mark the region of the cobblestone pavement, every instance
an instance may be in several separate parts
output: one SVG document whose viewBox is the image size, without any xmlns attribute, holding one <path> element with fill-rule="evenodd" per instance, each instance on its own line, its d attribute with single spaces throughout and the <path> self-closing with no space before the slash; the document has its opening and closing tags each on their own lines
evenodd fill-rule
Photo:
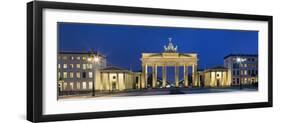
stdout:
<svg viewBox="0 0 281 123">
<path fill-rule="evenodd" d="M 167 89 L 154 89 L 136 90 L 129 90 L 122 92 L 115 92 L 101 93 L 97 93 L 96 96 L 91 96 L 91 94 L 80 95 L 76 95 L 60 97 L 60 100 L 75 99 L 95 98 L 100 98 L 117 97 L 136 96 L 140 96 L 159 95 L 165 95 L 184 94 L 193 94 L 212 93 L 218 93 L 237 92 L 245 92 L 258 91 L 258 89 L 256 88 L 245 88 L 241 89 L 237 88 L 169 88 Z"/>
</svg>

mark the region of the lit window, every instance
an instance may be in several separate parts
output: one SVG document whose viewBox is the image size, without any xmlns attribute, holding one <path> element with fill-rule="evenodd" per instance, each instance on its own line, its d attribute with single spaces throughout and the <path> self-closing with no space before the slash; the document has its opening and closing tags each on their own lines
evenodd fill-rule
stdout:
<svg viewBox="0 0 281 123">
<path fill-rule="evenodd" d="M 63 78 L 67 78 L 67 72 L 63 72 Z"/>
<path fill-rule="evenodd" d="M 92 64 L 87 64 L 87 68 L 90 69 L 92 69 Z"/>
<path fill-rule="evenodd" d="M 86 68 L 86 64 L 83 64 L 83 70 L 87 69 Z"/>
<path fill-rule="evenodd" d="M 247 70 L 244 70 L 244 75 L 247 75 Z"/>
<path fill-rule="evenodd" d="M 81 60 L 80 59 L 79 55 L 78 57 L 76 57 L 77 60 Z"/>
<path fill-rule="evenodd" d="M 73 82 L 70 82 L 70 89 L 73 90 L 74 89 L 74 85 Z"/>
<path fill-rule="evenodd" d="M 93 89 L 93 82 L 91 80 L 89 83 L 89 89 Z"/>
<path fill-rule="evenodd" d="M 67 64 L 63 64 L 63 68 L 66 69 L 67 68 Z"/>
<path fill-rule="evenodd" d="M 76 89 L 80 89 L 80 82 L 77 82 L 76 87 Z"/>
<path fill-rule="evenodd" d="M 86 57 L 84 56 L 83 55 L 82 60 L 86 60 Z"/>
<path fill-rule="evenodd" d="M 83 82 L 82 84 L 82 88 L 84 89 L 88 89 L 87 88 L 86 82 Z"/>
<path fill-rule="evenodd" d="M 58 65 L 58 69 L 60 69 L 61 68 L 59 63 Z"/>
<path fill-rule="evenodd" d="M 74 76 L 73 72 L 70 72 L 70 78 L 73 78 Z"/>
<path fill-rule="evenodd" d="M 244 64 L 245 69 L 247 66 L 247 64 Z"/>
<path fill-rule="evenodd" d="M 74 66 L 75 65 L 71 64 L 69 65 L 72 70 L 74 67 Z"/>
<path fill-rule="evenodd" d="M 75 57 L 71 56 L 71 60 L 74 60 L 74 58 Z"/>
<path fill-rule="evenodd" d="M 80 69 L 80 64 L 76 64 L 76 68 Z"/>
<path fill-rule="evenodd" d="M 91 72 L 89 72 L 89 78 L 93 78 L 93 73 Z"/>
<path fill-rule="evenodd" d="M 64 82 L 63 86 L 64 84 L 63 89 L 66 90 L 67 86 L 67 82 Z"/>
<path fill-rule="evenodd" d="M 76 75 L 77 78 L 80 78 L 80 72 L 77 72 Z"/>
</svg>

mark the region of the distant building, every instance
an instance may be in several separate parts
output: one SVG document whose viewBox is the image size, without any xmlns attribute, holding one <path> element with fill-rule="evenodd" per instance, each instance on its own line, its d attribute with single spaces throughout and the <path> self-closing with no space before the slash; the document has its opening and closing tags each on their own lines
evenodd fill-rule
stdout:
<svg viewBox="0 0 281 123">
<path fill-rule="evenodd" d="M 228 68 L 223 67 L 219 66 L 211 68 L 210 68 L 203 71 L 201 71 L 197 74 L 199 74 L 199 79 L 202 86 L 207 87 L 224 87 L 231 86 L 231 85 L 230 81 L 228 81 L 230 77 L 228 74 Z"/>
<path fill-rule="evenodd" d="M 67 94 L 65 95 L 74 94 L 87 93 L 92 92 L 93 89 L 95 85 L 93 84 L 97 81 L 99 81 L 99 69 L 105 68 L 106 66 L 106 60 L 105 56 L 102 55 L 95 52 L 59 52 L 57 58 L 57 72 L 58 86 L 59 94 Z"/>
<path fill-rule="evenodd" d="M 257 84 L 258 82 L 258 55 L 244 54 L 231 54 L 224 57 L 224 67 L 228 68 L 229 72 L 229 73 L 231 76 L 230 80 L 232 85 L 240 85 L 240 83 L 245 84 Z"/>
</svg>

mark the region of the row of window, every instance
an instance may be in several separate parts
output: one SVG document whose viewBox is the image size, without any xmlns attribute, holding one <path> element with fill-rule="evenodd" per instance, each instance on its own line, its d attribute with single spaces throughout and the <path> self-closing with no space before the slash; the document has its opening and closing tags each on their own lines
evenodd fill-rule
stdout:
<svg viewBox="0 0 281 123">
<path fill-rule="evenodd" d="M 71 78 L 81 78 L 81 72 L 62 72 L 62 76 L 60 71 L 59 73 L 58 71 L 58 77 L 59 79 L 64 78 L 64 79 Z M 93 72 L 87 72 L 82 72 L 82 78 L 87 78 L 87 73 L 88 73 L 88 78 L 93 78 Z"/>
<path fill-rule="evenodd" d="M 250 64 L 242 63 L 244 64 L 237 63 L 233 63 L 233 68 L 257 68 L 258 66 L 258 64 Z"/>
<path fill-rule="evenodd" d="M 72 82 L 65 82 L 60 86 L 61 88 L 61 90 L 68 90 L 66 89 L 75 90 L 79 90 L 83 89 L 84 90 L 93 89 L 93 82 L 91 81 L 87 82 L 74 82 L 76 83 Z"/>
<path fill-rule="evenodd" d="M 232 73 L 233 77 L 234 76 L 238 75 L 236 76 L 242 75 L 246 75 L 244 76 L 249 75 L 254 76 L 258 74 L 258 70 L 233 70 Z"/>
<path fill-rule="evenodd" d="M 59 61 L 60 59 L 65 60 L 81 60 L 81 58 L 84 62 L 85 61 L 91 58 L 92 57 L 80 56 L 75 56 L 77 57 L 71 56 L 58 56 Z"/>
<path fill-rule="evenodd" d="M 253 62 L 257 60 L 254 58 L 242 58 L 245 59 L 247 61 Z M 235 61 L 238 59 L 236 58 L 231 59 L 234 61 Z"/>
<path fill-rule="evenodd" d="M 67 69 L 68 68 L 72 69 L 76 67 L 78 69 L 80 69 L 81 68 L 81 64 L 58 64 L 58 68 L 59 70 L 62 66 L 63 69 Z M 93 65 L 91 64 L 82 64 L 82 68 L 84 70 L 88 69 L 92 69 L 93 67 Z"/>
<path fill-rule="evenodd" d="M 255 79 L 251 78 L 240 78 L 242 79 L 238 78 L 233 78 L 232 83 L 232 84 L 236 84 L 236 85 L 241 83 L 239 82 L 246 83 L 254 83 L 255 81 Z"/>
</svg>

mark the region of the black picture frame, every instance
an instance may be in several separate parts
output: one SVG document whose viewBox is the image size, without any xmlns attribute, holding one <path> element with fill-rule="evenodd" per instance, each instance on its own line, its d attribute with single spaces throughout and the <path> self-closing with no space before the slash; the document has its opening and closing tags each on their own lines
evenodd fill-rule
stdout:
<svg viewBox="0 0 281 123">
<path fill-rule="evenodd" d="M 35 1 L 27 3 L 27 120 L 34 122 L 55 121 L 87 119 L 114 117 L 134 116 L 141 115 L 152 115 L 159 114 L 180 113 L 188 112 L 211 111 L 218 110 L 241 109 L 250 108 L 269 107 L 273 107 L 273 97 L 272 90 L 273 84 L 272 79 L 273 77 L 272 70 L 273 65 L 272 60 L 273 58 L 272 53 L 273 43 L 272 39 L 273 35 L 273 17 L 271 16 L 242 14 L 224 13 L 210 12 L 194 11 L 176 10 L 164 9 L 148 8 L 132 7 L 118 6 L 100 5 L 86 4 L 74 3 L 52 2 L 38 1 Z M 233 19 L 265 21 L 268 22 L 268 91 L 268 101 L 264 102 L 252 103 L 230 104 L 201 106 L 183 107 L 168 108 L 148 109 L 131 110 L 121 111 L 94 112 L 90 113 L 73 113 L 69 114 L 47 115 L 43 115 L 42 110 L 43 102 L 42 87 L 43 89 L 42 80 L 43 71 L 42 62 L 43 62 L 42 49 L 43 45 L 42 40 L 42 29 L 43 31 L 42 20 L 43 15 L 42 10 L 46 8 L 55 9 L 75 10 L 98 11 L 110 12 L 131 13 L 145 14 L 158 15 L 181 16 L 195 17 L 214 18 Z"/>
</svg>

